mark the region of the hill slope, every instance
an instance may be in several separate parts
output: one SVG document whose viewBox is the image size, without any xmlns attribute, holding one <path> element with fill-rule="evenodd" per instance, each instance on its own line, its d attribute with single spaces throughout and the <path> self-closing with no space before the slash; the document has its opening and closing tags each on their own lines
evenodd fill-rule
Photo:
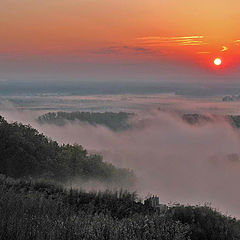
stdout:
<svg viewBox="0 0 240 240">
<path fill-rule="evenodd" d="M 9 123 L 0 116 L 0 151 L 1 155 L 0 160 L 0 173 L 16 178 L 23 177 L 28 177 L 41 178 L 62 181 L 72 180 L 80 178 L 83 180 L 88 180 L 90 179 L 112 184 L 119 187 L 126 187 L 134 184 L 135 178 L 133 172 L 127 169 L 117 168 L 111 164 L 104 162 L 102 156 L 98 155 L 89 155 L 87 151 L 80 145 L 60 145 L 56 142 L 46 137 L 30 126 L 24 125 L 20 123 Z"/>
<path fill-rule="evenodd" d="M 106 239 L 113 240 L 141 240 L 152 239 L 175 240 L 225 240 L 240 239 L 240 222 L 233 218 L 225 216 L 207 206 L 178 206 L 169 207 L 164 213 L 155 208 L 137 201 L 136 195 L 125 191 L 115 192 L 100 192 L 96 193 L 92 192 L 88 193 L 81 191 L 71 189 L 67 190 L 60 186 L 50 183 L 29 181 L 18 179 L 18 181 L 0 174 L 0 213 L 1 217 L 0 226 L 0 239 L 15 240 L 35 239 L 39 240 L 46 239 L 58 240 L 65 239 L 82 239 L 101 240 Z"/>
</svg>

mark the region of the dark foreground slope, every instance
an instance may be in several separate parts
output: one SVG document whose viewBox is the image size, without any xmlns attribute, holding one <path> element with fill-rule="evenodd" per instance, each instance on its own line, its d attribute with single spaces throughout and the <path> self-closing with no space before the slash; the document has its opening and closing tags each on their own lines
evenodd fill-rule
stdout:
<svg viewBox="0 0 240 240">
<path fill-rule="evenodd" d="M 34 239 L 39 240 L 47 239 L 56 240 L 71 240 L 75 239 L 98 240 L 131 240 L 152 239 L 175 240 L 187 240 L 190 230 L 189 226 L 160 215 L 154 212 L 153 208 L 144 205 L 135 201 L 135 194 L 131 194 L 127 192 L 123 192 L 87 193 L 70 190 L 65 190 L 52 184 L 40 183 L 32 183 L 24 181 L 16 181 L 2 176 L 0 183 L 0 240 L 30 240 Z"/>
<path fill-rule="evenodd" d="M 161 212 L 157 209 L 137 201 L 136 195 L 124 191 L 116 192 L 110 192 L 88 193 L 71 189 L 67 190 L 58 185 L 41 182 L 32 182 L 24 180 L 16 180 L 0 175 L 0 240 L 28 240 L 33 239 L 40 240 L 45 239 L 60 240 L 64 239 L 115 240 L 145 240 L 149 239 L 170 240 L 227 240 L 240 239 L 240 222 L 235 219 L 224 216 L 218 212 L 208 207 L 176 206 L 168 208 L 165 212 Z"/>
<path fill-rule="evenodd" d="M 48 179 L 62 182 L 78 180 L 81 179 L 82 181 L 95 180 L 108 184 L 110 186 L 125 187 L 134 185 L 135 179 L 133 172 L 127 169 L 117 168 L 111 164 L 103 161 L 102 156 L 98 155 L 89 155 L 87 151 L 80 145 L 60 145 L 56 142 L 49 139 L 30 126 L 25 125 L 18 123 L 9 123 L 0 116 L 0 173 L 5 174 L 11 177 L 20 178 L 27 178 L 31 177 Z"/>
</svg>

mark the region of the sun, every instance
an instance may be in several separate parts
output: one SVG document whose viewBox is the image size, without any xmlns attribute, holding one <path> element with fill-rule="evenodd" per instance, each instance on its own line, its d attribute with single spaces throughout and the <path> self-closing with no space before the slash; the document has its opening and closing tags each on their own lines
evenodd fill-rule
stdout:
<svg viewBox="0 0 240 240">
<path fill-rule="evenodd" d="M 219 58 L 215 58 L 214 60 L 214 64 L 218 66 L 222 64 L 222 60 Z"/>
</svg>

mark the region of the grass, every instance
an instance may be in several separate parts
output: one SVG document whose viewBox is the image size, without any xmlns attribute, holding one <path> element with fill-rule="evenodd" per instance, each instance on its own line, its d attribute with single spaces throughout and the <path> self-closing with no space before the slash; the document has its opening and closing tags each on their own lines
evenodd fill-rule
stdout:
<svg viewBox="0 0 240 240">
<path fill-rule="evenodd" d="M 64 240 L 83 239 L 88 240 L 111 239 L 132 240 L 147 239 L 178 240 L 185 240 L 189 232 L 189 226 L 176 221 L 159 216 L 159 214 L 152 212 L 151 214 L 145 210 L 144 215 L 144 205 L 136 202 L 136 195 L 124 191 L 116 192 L 111 192 L 87 193 L 75 190 L 66 190 L 62 187 L 47 183 L 39 182 L 35 183 L 21 180 L 16 181 L 10 178 L 6 178 L 0 177 L 0 239 L 3 240 L 41 240 L 45 239 L 58 240 Z"/>
</svg>

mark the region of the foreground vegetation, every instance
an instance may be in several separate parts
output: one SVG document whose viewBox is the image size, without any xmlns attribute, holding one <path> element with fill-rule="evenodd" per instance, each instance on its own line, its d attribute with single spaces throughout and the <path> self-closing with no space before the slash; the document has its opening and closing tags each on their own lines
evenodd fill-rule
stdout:
<svg viewBox="0 0 240 240">
<path fill-rule="evenodd" d="M 185 240 L 189 234 L 189 226 L 157 214 L 151 207 L 136 202 L 135 195 L 127 192 L 122 192 L 86 193 L 75 190 L 65 190 L 52 184 L 42 183 L 33 183 L 19 180 L 17 181 L 2 176 L 0 184 L 0 239 L 5 240 L 23 240 L 34 239 L 38 240 L 47 239 L 59 240 L 64 239 L 80 239 L 99 240 L 104 239 L 135 240 L 146 239 Z"/>
<path fill-rule="evenodd" d="M 97 112 L 50 112 L 38 117 L 37 121 L 41 124 L 54 124 L 59 126 L 63 126 L 64 125 L 68 122 L 80 121 L 81 122 L 90 124 L 95 126 L 98 125 L 102 125 L 114 131 L 118 131 L 125 130 L 129 128 L 130 128 L 130 124 L 128 122 L 129 118 L 134 114 L 123 112 L 116 113 L 112 112 L 103 112 L 105 113 Z"/>
<path fill-rule="evenodd" d="M 46 137 L 30 126 L 24 125 L 20 123 L 9 123 L 0 116 L 0 152 L 1 156 L 0 161 L 0 173 L 16 178 L 27 178 L 31 177 L 36 178 L 41 178 L 63 182 L 67 181 L 73 181 L 80 178 L 82 181 L 95 180 L 114 186 L 126 187 L 130 185 L 134 185 L 135 179 L 133 172 L 127 169 L 117 168 L 111 164 L 104 162 L 102 156 L 98 155 L 91 155 L 80 145 L 60 145 L 56 142 Z"/>
<path fill-rule="evenodd" d="M 17 180 L 0 175 L 0 239 L 28 240 L 33 239 L 39 240 L 46 239 L 58 240 L 65 239 L 79 239 L 100 240 L 104 239 L 135 240 L 148 239 L 171 240 L 227 240 L 240 239 L 240 222 L 235 219 L 225 216 L 207 206 L 176 206 L 170 207 L 164 212 L 160 212 L 158 208 L 154 208 L 149 205 L 145 205 L 138 201 L 135 194 L 124 191 L 114 192 L 86 192 L 70 189 L 67 190 L 60 186 L 52 183 Z"/>
<path fill-rule="evenodd" d="M 153 207 L 149 204 L 144 204 L 137 198 L 136 194 L 125 191 L 86 192 L 68 187 L 63 184 L 69 179 L 81 178 L 81 180 L 96 179 L 110 183 L 114 183 L 119 187 L 125 185 L 122 183 L 133 184 L 135 180 L 134 174 L 126 169 L 120 169 L 103 161 L 102 157 L 98 155 L 90 155 L 79 145 L 60 145 L 41 134 L 31 127 L 17 123 L 7 123 L 1 116 L 0 121 L 0 233 L 0 240 L 51 240 L 73 240 L 77 239 L 92 240 L 178 240 L 233 240 L 240 239 L 240 221 L 224 215 L 207 206 L 182 206 L 178 205 L 166 208 L 163 212 L 159 207 Z"/>
</svg>

